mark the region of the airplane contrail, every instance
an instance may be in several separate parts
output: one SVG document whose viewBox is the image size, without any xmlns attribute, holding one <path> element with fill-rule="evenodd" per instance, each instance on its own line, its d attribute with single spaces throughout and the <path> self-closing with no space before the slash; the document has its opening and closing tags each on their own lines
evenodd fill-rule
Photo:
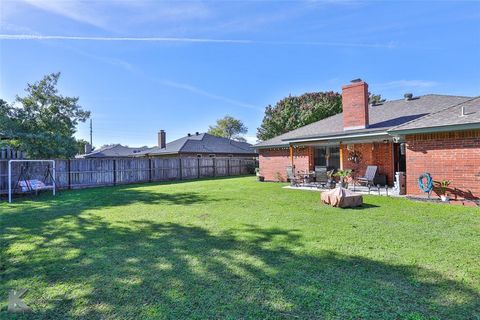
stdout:
<svg viewBox="0 0 480 320">
<path fill-rule="evenodd" d="M 249 40 L 223 39 L 197 38 L 188 38 L 166 37 L 112 37 L 90 36 L 76 36 L 42 35 L 14 34 L 0 34 L 0 40 L 75 40 L 98 41 L 134 41 L 157 42 L 195 42 L 218 43 L 253 43 Z"/>
<path fill-rule="evenodd" d="M 223 39 L 201 38 L 162 37 L 114 37 L 92 36 L 74 36 L 52 35 L 17 34 L 0 34 L 0 40 L 61 40 L 84 41 L 119 41 L 158 42 L 174 42 L 197 43 L 220 43 L 243 44 L 283 45 L 294 45 L 317 46 L 340 47 L 355 47 L 378 48 L 385 48 L 390 49 L 394 48 L 398 45 L 394 42 L 386 43 L 366 43 L 344 42 L 312 41 L 266 41 L 258 40 L 236 39 Z"/>
</svg>

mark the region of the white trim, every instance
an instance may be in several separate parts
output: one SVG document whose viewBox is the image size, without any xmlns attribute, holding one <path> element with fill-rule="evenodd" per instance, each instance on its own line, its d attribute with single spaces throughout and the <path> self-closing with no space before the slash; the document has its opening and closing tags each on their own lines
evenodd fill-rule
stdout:
<svg viewBox="0 0 480 320">
<path fill-rule="evenodd" d="M 9 160 L 8 163 L 8 202 L 12 204 L 12 189 L 11 180 L 12 176 L 11 174 L 12 169 L 11 164 L 14 162 L 52 162 L 52 166 L 53 185 L 52 192 L 54 197 L 56 194 L 56 175 L 55 160 Z"/>
<path fill-rule="evenodd" d="M 282 140 L 287 142 L 288 143 L 296 143 L 312 141 L 316 141 L 335 140 L 339 140 L 352 138 L 361 139 L 367 137 L 384 136 L 389 137 L 389 135 L 385 130 L 381 132 L 367 133 L 359 135 L 359 134 L 342 135 L 336 136 L 321 137 L 315 138 L 310 138 L 295 140 Z"/>
</svg>

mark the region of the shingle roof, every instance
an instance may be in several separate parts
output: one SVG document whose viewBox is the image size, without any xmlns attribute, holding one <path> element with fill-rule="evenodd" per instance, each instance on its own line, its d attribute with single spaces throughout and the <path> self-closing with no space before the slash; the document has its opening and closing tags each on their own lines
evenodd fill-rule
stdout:
<svg viewBox="0 0 480 320">
<path fill-rule="evenodd" d="M 395 127 L 388 131 L 392 132 L 411 131 L 419 129 L 424 129 L 426 130 L 435 128 L 455 126 L 461 125 L 465 126 L 473 124 L 480 124 L 480 96 L 467 101 L 444 109 Z M 462 113 L 462 107 L 463 109 L 463 116 Z"/>
<path fill-rule="evenodd" d="M 94 158 L 117 157 L 127 157 L 132 156 L 149 148 L 143 147 L 135 148 L 123 146 L 119 144 L 114 145 L 106 146 L 96 150 L 88 154 L 77 156 L 80 158 Z"/>
<path fill-rule="evenodd" d="M 255 145 L 255 147 L 260 148 L 279 146 L 288 146 L 288 140 L 295 139 L 325 137 L 348 134 L 357 134 L 359 135 L 374 132 L 384 132 L 392 128 L 446 108 L 469 100 L 471 97 L 441 95 L 429 94 L 409 100 L 395 100 L 387 101 L 382 104 L 373 106 L 369 106 L 369 127 L 365 129 L 343 131 L 343 117 L 342 113 L 330 117 L 313 123 L 262 142 Z"/>
<path fill-rule="evenodd" d="M 244 142 L 240 142 L 221 137 L 214 136 L 207 133 L 201 133 L 197 135 L 186 136 L 168 143 L 167 143 L 165 148 L 156 147 L 143 151 L 137 155 L 159 155 L 166 154 L 189 153 L 217 153 L 240 154 L 254 154 L 255 152 L 251 144 Z"/>
</svg>

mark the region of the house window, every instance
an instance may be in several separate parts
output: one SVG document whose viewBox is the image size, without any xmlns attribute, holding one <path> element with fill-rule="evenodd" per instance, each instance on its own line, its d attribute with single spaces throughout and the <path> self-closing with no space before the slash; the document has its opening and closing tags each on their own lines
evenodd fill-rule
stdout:
<svg viewBox="0 0 480 320">
<path fill-rule="evenodd" d="M 314 158 L 315 166 L 321 166 L 326 167 L 327 165 L 327 159 L 326 155 L 327 151 L 327 147 L 319 147 L 315 148 L 315 156 Z"/>
<path fill-rule="evenodd" d="M 325 167 L 329 169 L 338 169 L 340 166 L 340 150 L 339 146 L 324 146 L 315 148 L 314 159 L 315 166 Z"/>
</svg>

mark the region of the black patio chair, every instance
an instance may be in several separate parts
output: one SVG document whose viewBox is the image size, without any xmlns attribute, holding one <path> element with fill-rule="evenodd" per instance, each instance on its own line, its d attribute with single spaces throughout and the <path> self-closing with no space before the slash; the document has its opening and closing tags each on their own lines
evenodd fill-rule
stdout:
<svg viewBox="0 0 480 320">
<path fill-rule="evenodd" d="M 325 167 L 319 166 L 315 166 L 315 180 L 318 188 L 322 187 L 320 186 L 326 187 L 329 178 L 328 175 L 327 168 Z"/>
<path fill-rule="evenodd" d="M 298 186 L 300 185 L 302 180 L 300 178 L 296 177 L 294 171 L 294 167 L 290 166 L 287 166 L 286 170 L 287 172 L 287 178 L 290 182 L 292 186 Z"/>
</svg>

